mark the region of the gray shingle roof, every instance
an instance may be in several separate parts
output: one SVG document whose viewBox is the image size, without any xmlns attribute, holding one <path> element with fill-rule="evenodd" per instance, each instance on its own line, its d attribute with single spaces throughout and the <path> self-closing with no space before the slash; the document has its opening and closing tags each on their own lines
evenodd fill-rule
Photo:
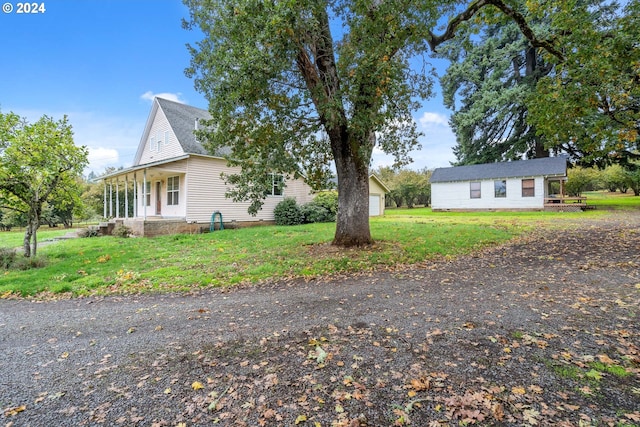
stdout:
<svg viewBox="0 0 640 427">
<path fill-rule="evenodd" d="M 195 120 L 209 120 L 211 116 L 208 111 L 195 107 L 161 98 L 156 98 L 159 105 L 166 117 L 185 153 L 192 154 L 211 155 L 197 140 L 194 133 L 195 127 Z M 228 154 L 229 150 L 221 149 L 216 155 L 221 156 Z"/>
<path fill-rule="evenodd" d="M 523 177 L 544 176 L 566 176 L 567 162 L 566 157 L 557 157 L 541 158 L 528 160 L 514 161 L 452 167 L 435 169 L 431 177 L 430 183 L 479 180 L 490 179 Z"/>
</svg>

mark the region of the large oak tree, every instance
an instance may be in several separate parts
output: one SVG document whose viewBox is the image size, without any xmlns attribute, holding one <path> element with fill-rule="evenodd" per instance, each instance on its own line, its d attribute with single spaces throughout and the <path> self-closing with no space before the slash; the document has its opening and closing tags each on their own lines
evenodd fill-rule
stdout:
<svg viewBox="0 0 640 427">
<path fill-rule="evenodd" d="M 545 41 L 538 40 L 522 16 L 500 0 L 453 1 L 369 0 L 184 0 L 190 11 L 190 18 L 183 23 L 186 28 L 198 27 L 204 34 L 203 40 L 189 47 L 193 59 L 186 75 L 195 78 L 195 86 L 208 100 L 212 118 L 199 136 L 212 153 L 223 147 L 230 147 L 229 162 L 242 167 L 242 173 L 227 177 L 234 188 L 230 195 L 236 199 L 252 200 L 254 212 L 261 206 L 270 172 L 298 176 L 303 174 L 312 182 L 326 171 L 329 161 L 333 160 L 338 179 L 339 205 L 334 244 L 344 246 L 363 245 L 371 242 L 368 213 L 368 179 L 371 156 L 375 147 L 395 156 L 397 166 L 408 163 L 410 151 L 419 147 L 417 129 L 411 114 L 421 106 L 420 101 L 432 95 L 433 77 L 427 54 L 455 35 L 456 28 L 486 6 L 493 5 L 516 21 L 534 47 L 546 45 Z M 448 17 L 448 24 L 439 29 L 439 23 Z"/>
</svg>

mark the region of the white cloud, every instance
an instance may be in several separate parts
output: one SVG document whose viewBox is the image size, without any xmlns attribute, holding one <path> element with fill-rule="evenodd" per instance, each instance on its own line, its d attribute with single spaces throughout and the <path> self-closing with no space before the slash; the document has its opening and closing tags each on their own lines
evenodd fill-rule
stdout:
<svg viewBox="0 0 640 427">
<path fill-rule="evenodd" d="M 424 112 L 416 121 L 418 125 L 418 130 L 425 135 L 419 139 L 422 149 L 411 152 L 410 156 L 414 161 L 405 168 L 416 170 L 420 170 L 425 168 L 432 169 L 440 167 L 449 167 L 455 160 L 455 156 L 453 152 L 453 148 L 456 144 L 456 138 L 448 123 L 448 118 L 445 114 L 430 112 Z M 376 146 L 372 154 L 372 169 L 382 166 L 392 166 L 394 161 L 393 156 L 386 154 Z"/>
<path fill-rule="evenodd" d="M 89 147 L 88 150 L 89 169 L 94 171 L 98 175 L 108 167 L 118 165 L 120 164 L 119 153 L 116 149 L 100 147 Z"/>
<path fill-rule="evenodd" d="M 424 112 L 422 116 L 418 119 L 418 123 L 423 127 L 428 127 L 432 125 L 449 127 L 448 121 L 448 117 L 442 114 L 438 113 L 428 112 Z"/>
<path fill-rule="evenodd" d="M 128 117 L 113 116 L 100 112 L 75 111 L 66 113 L 73 130 L 75 145 L 87 147 L 89 164 L 85 170 L 85 175 L 92 171 L 99 175 L 108 167 L 130 166 L 137 150 L 146 121 L 146 110 L 138 117 Z M 60 119 L 66 114 L 57 112 L 30 110 L 19 110 L 14 112 L 32 123 L 36 121 L 45 114 L 56 120 Z"/>
<path fill-rule="evenodd" d="M 155 97 L 157 97 L 181 103 L 186 103 L 186 101 L 182 99 L 182 93 L 170 93 L 166 92 L 162 93 L 153 93 L 152 91 L 148 91 L 140 96 L 140 98 L 147 101 L 152 102 Z"/>
</svg>

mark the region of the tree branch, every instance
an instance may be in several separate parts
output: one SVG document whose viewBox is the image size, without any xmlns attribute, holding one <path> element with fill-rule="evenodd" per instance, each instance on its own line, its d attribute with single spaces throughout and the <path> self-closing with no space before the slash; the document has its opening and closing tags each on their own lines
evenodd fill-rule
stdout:
<svg viewBox="0 0 640 427">
<path fill-rule="evenodd" d="M 539 40 L 528 24 L 523 14 L 514 9 L 502 0 L 476 0 L 471 3 L 468 8 L 453 18 L 449 23 L 444 33 L 439 36 L 430 31 L 428 36 L 427 41 L 432 51 L 436 52 L 437 47 L 441 44 L 455 37 L 456 29 L 463 23 L 469 20 L 484 7 L 489 6 L 493 6 L 497 8 L 516 23 L 522 33 L 529 41 L 533 47 L 544 49 L 561 60 L 564 60 L 564 56 L 549 40 Z"/>
</svg>

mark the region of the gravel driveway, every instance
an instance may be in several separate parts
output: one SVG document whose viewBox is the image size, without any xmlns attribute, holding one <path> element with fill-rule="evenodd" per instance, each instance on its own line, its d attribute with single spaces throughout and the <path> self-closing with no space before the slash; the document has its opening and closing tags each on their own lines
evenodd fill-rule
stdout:
<svg viewBox="0 0 640 427">
<path fill-rule="evenodd" d="M 294 281 L 184 295 L 142 295 L 50 301 L 0 300 L 0 420 L 7 426 L 137 425 L 144 426 L 205 425 L 303 425 L 318 426 L 457 425 L 461 423 L 485 425 L 578 425 L 580 419 L 593 424 L 640 425 L 640 306 L 640 217 L 637 213 L 589 222 L 562 233 L 545 232 L 470 256 L 403 269 L 306 282 Z"/>
</svg>

